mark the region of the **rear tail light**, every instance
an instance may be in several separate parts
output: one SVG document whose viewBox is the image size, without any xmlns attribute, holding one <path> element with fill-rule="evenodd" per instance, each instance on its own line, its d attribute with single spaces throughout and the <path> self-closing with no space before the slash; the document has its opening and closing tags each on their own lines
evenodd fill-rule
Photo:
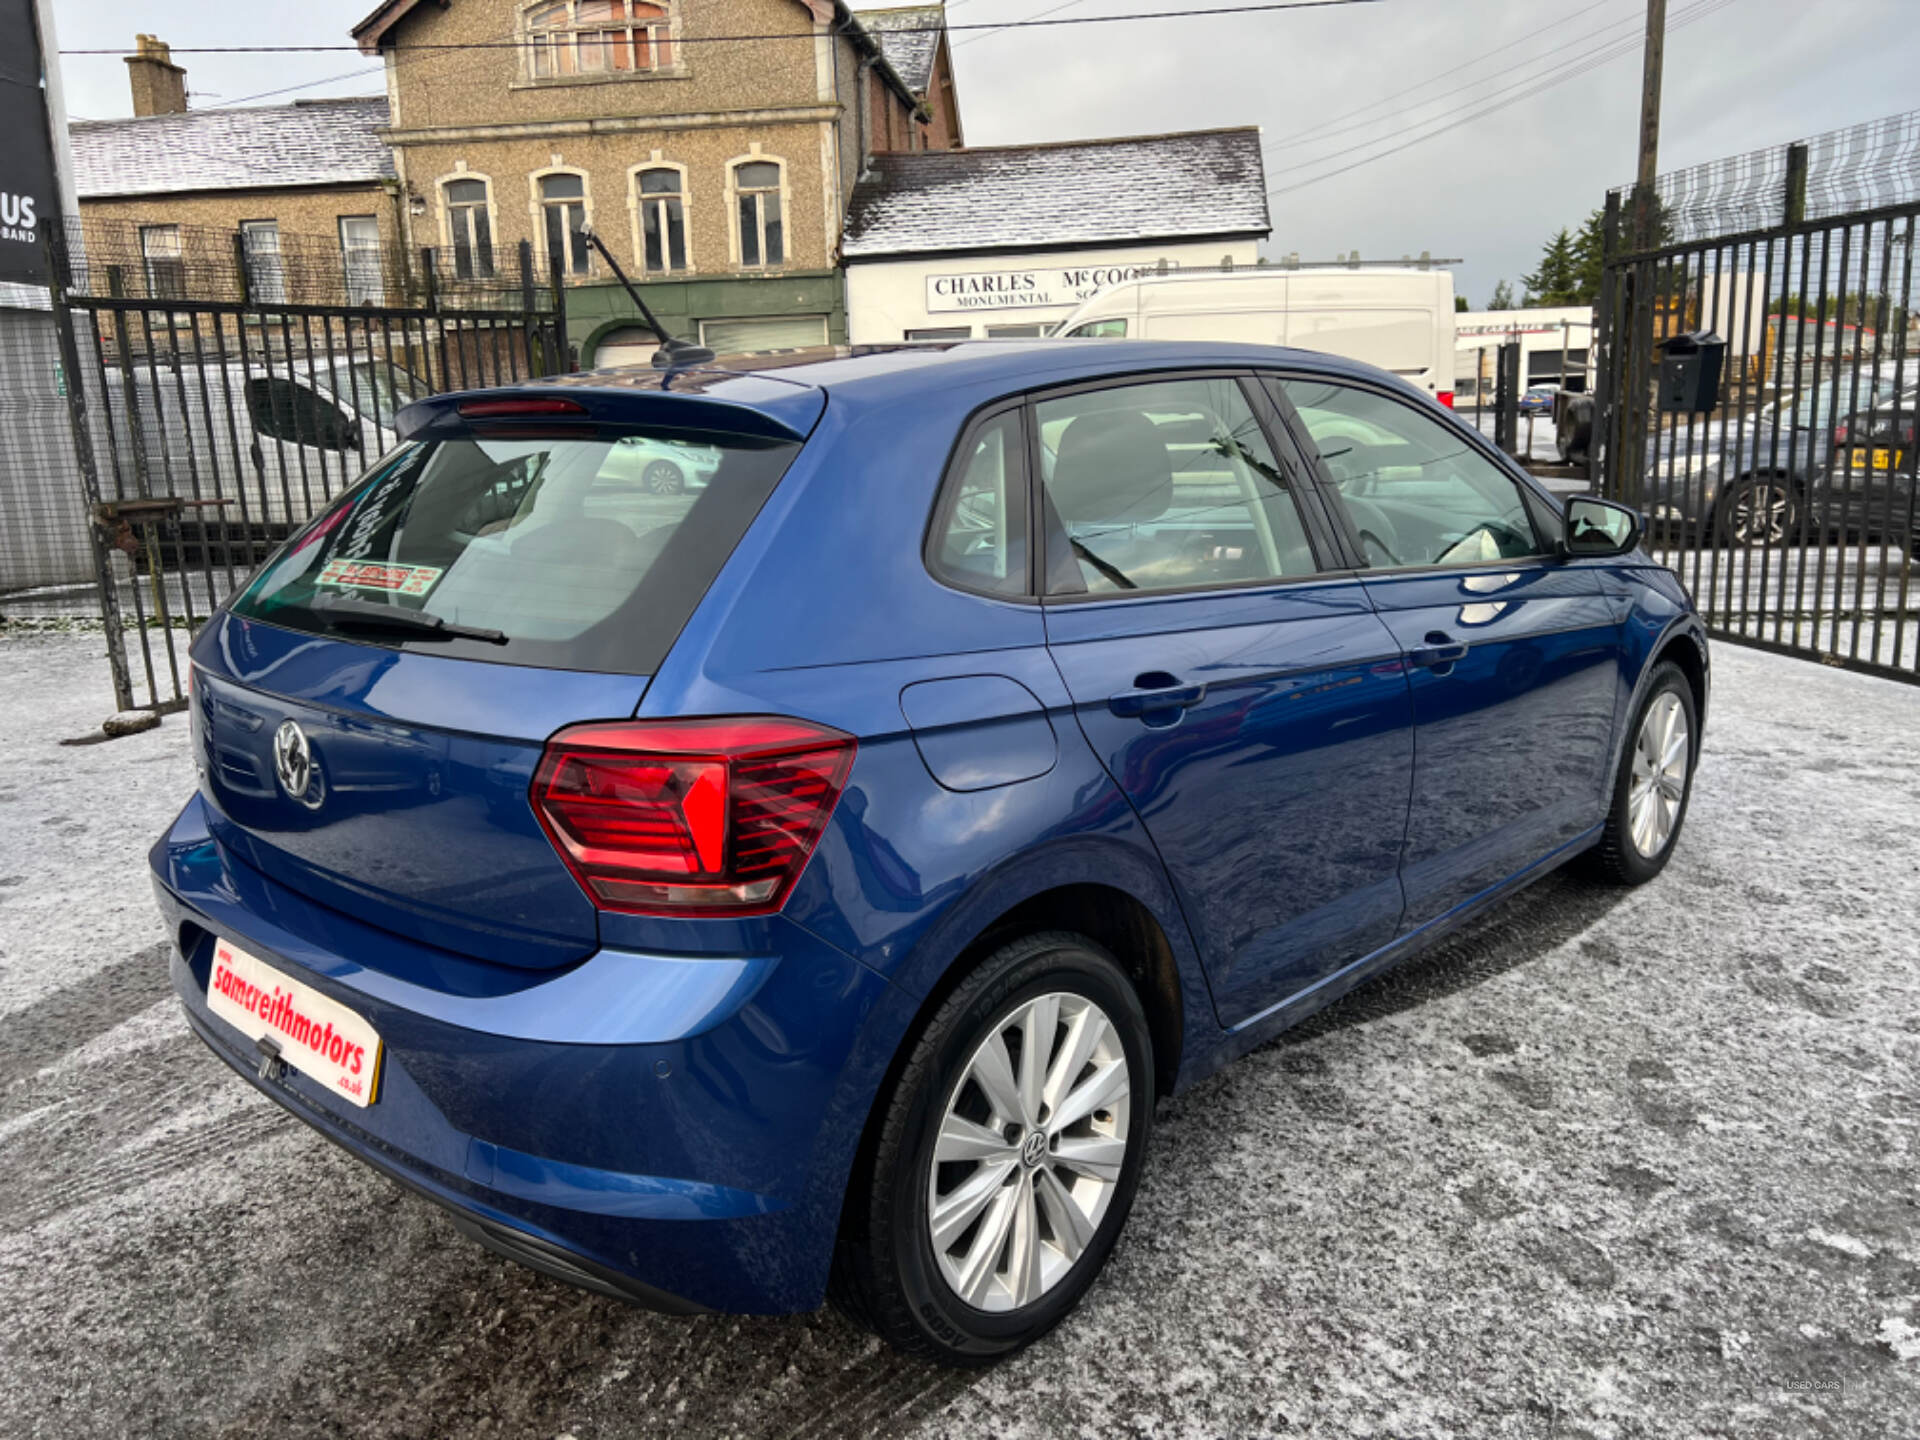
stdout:
<svg viewBox="0 0 1920 1440">
<path fill-rule="evenodd" d="M 1843 421 L 1836 425 L 1833 436 L 1833 445 L 1838 446 L 1846 445 L 1850 433 L 1848 423 Z"/>
<path fill-rule="evenodd" d="M 800 721 L 771 716 L 656 722 L 608 722 L 568 726 L 550 739 L 531 786 L 532 807 L 564 861 L 599 908 L 676 916 L 770 914 L 783 904 L 823 832 L 852 767 L 857 742 L 845 733 Z"/>
<path fill-rule="evenodd" d="M 1455 408 L 1455 391 L 1437 391 L 1436 398 L 1442 406 L 1451 409 Z"/>
</svg>

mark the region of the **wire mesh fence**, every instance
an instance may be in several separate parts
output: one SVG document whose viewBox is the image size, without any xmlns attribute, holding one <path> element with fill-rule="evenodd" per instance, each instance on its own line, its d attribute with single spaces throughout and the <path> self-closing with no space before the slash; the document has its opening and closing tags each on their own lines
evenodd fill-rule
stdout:
<svg viewBox="0 0 1920 1440">
<path fill-rule="evenodd" d="M 1662 243 L 1683 244 L 1777 227 L 1789 223 L 1789 195 L 1797 206 L 1793 218 L 1804 221 L 1828 220 L 1920 199 L 1920 109 L 1892 115 L 1806 139 L 1718 159 L 1662 175 L 1655 181 L 1655 206 Z M 1624 212 L 1631 202 L 1633 186 L 1621 186 L 1611 193 Z"/>
<path fill-rule="evenodd" d="M 1617 190 L 1608 201 L 1608 253 L 1598 318 L 1601 354 L 1595 425 L 1602 489 L 1649 515 L 1651 547 L 1682 577 L 1717 635 L 1910 681 L 1920 681 L 1920 567 L 1915 564 L 1920 356 L 1913 254 L 1920 222 L 1920 111 L 1661 178 L 1653 244 L 1635 249 L 1627 232 L 1631 193 Z M 1701 371 L 1717 371 L 1717 385 L 1699 385 Z"/>
</svg>

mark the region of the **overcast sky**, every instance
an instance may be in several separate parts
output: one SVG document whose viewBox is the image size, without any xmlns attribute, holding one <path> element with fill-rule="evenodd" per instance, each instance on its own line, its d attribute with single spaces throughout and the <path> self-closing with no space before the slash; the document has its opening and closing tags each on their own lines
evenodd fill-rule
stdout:
<svg viewBox="0 0 1920 1440">
<path fill-rule="evenodd" d="M 1517 280 L 1558 226 L 1574 226 L 1634 169 L 1644 0 L 1384 0 L 1307 12 L 955 34 L 957 82 L 967 140 L 976 146 L 1250 124 L 1262 126 L 1269 183 L 1275 194 L 1271 251 L 1319 261 L 1357 248 L 1365 259 L 1420 253 L 1462 258 L 1455 285 L 1481 308 L 1497 278 Z M 1914 0 L 1670 0 L 1661 162 L 1663 171 L 1915 107 L 1920 47 Z M 56 0 L 62 49 L 131 45 L 135 32 L 153 33 L 176 46 L 343 42 L 372 0 L 87 0 Z M 378 93 L 379 69 L 343 52 L 311 55 L 181 56 L 194 106 L 213 106 L 328 77 L 348 77 L 279 96 Z M 949 0 L 954 25 L 1211 6 L 1233 0 Z M 119 58 L 68 56 L 63 63 L 72 115 L 102 119 L 130 113 L 126 68 Z M 1376 160 L 1373 156 L 1458 118 L 1467 122 Z M 1617 59 L 1591 63 L 1610 41 L 1623 42 Z M 1526 95 L 1566 66 L 1579 73 Z"/>
</svg>

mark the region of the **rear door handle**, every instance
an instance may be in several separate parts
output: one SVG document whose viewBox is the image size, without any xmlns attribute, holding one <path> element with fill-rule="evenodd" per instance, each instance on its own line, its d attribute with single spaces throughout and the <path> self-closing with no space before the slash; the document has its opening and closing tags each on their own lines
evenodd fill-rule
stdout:
<svg viewBox="0 0 1920 1440">
<path fill-rule="evenodd" d="M 1445 632 L 1433 631 L 1427 634 L 1423 645 L 1410 648 L 1407 652 L 1408 660 L 1414 667 L 1436 669 L 1447 667 L 1465 658 L 1469 650 L 1468 644 L 1454 641 Z"/>
<path fill-rule="evenodd" d="M 1112 713 L 1121 717 L 1139 717 L 1158 712 L 1187 709 L 1200 704 L 1206 695 L 1205 683 L 1183 684 L 1169 674 L 1136 676 L 1136 688 L 1116 693 L 1109 698 L 1108 705 Z"/>
</svg>

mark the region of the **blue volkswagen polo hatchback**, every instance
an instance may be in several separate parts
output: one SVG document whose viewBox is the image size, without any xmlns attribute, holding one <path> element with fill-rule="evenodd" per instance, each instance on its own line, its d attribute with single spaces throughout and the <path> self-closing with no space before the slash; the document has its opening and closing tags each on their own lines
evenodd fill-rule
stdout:
<svg viewBox="0 0 1920 1440">
<path fill-rule="evenodd" d="M 832 1297 L 899 1347 L 951 1363 L 985 1363 L 1045 1333 L 1085 1292 L 1114 1246 L 1139 1183 L 1156 1104 L 1454 926 L 1573 858 L 1619 883 L 1655 876 L 1680 835 L 1708 697 L 1708 650 L 1684 589 L 1638 548 L 1638 517 L 1597 499 L 1559 503 L 1447 413 L 1383 372 L 1315 355 L 1245 346 L 1064 341 L 802 354 L 688 369 L 608 372 L 422 401 L 402 413 L 400 446 L 272 557 L 194 642 L 190 710 L 199 789 L 150 857 L 187 1020 L 220 1059 L 350 1153 L 446 1208 L 473 1239 L 544 1273 L 665 1311 L 797 1312 Z M 700 486 L 647 485 L 624 455 L 638 441 L 685 457 Z"/>
</svg>

